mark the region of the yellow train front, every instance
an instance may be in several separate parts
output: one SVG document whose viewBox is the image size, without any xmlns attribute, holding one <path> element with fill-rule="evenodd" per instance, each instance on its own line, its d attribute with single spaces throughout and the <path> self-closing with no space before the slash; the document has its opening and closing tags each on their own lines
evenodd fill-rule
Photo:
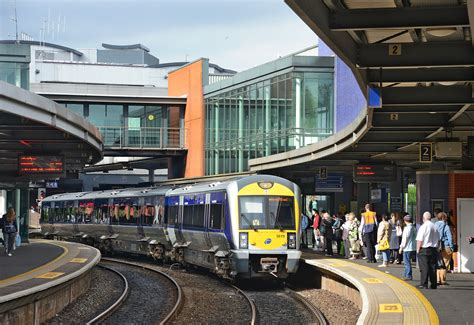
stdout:
<svg viewBox="0 0 474 325">
<path fill-rule="evenodd" d="M 233 247 L 230 261 L 232 270 L 235 276 L 246 278 L 267 277 L 285 278 L 290 274 L 297 271 L 301 254 L 299 250 L 300 236 L 300 191 L 297 185 L 285 179 L 273 176 L 263 175 L 257 175 L 243 178 L 231 183 L 227 189 L 229 198 L 228 200 L 232 226 Z"/>
</svg>

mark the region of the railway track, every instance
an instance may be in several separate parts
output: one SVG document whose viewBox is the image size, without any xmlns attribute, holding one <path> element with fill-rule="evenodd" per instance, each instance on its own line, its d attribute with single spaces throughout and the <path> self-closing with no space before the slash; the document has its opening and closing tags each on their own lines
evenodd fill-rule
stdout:
<svg viewBox="0 0 474 325">
<path fill-rule="evenodd" d="M 256 317 L 254 321 L 255 324 L 281 324 L 285 323 L 300 324 L 304 324 L 313 323 L 323 325 L 328 325 L 327 321 L 319 309 L 314 306 L 304 298 L 291 289 L 287 288 L 272 288 L 265 287 L 256 289 L 241 289 L 243 292 L 252 302 L 256 311 Z"/>
<path fill-rule="evenodd" d="M 183 303 L 183 294 L 181 288 L 175 280 L 169 275 L 154 268 L 138 263 L 118 259 L 102 258 L 100 266 L 119 274 L 125 283 L 125 288 L 121 296 L 109 307 L 87 323 L 89 324 L 102 323 L 118 324 L 119 323 L 128 323 L 132 318 L 135 323 L 153 323 L 167 324 L 171 322 L 178 313 Z"/>
</svg>

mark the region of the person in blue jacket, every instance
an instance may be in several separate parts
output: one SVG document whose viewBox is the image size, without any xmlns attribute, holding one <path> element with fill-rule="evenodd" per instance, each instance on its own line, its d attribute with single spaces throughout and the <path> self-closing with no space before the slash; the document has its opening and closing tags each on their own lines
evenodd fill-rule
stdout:
<svg viewBox="0 0 474 325">
<path fill-rule="evenodd" d="M 307 230 L 309 225 L 309 218 L 303 213 L 301 213 L 301 239 L 303 246 L 305 246 L 307 248 L 309 243 L 308 242 Z"/>
<path fill-rule="evenodd" d="M 446 279 L 447 269 L 449 267 L 451 258 L 454 251 L 454 244 L 452 236 L 452 233 L 447 221 L 447 215 L 443 212 L 439 212 L 437 215 L 437 220 L 435 224 L 439 234 L 440 240 L 440 252 L 443 262 L 444 266 L 437 268 L 437 279 L 438 285 L 447 285 Z"/>
</svg>

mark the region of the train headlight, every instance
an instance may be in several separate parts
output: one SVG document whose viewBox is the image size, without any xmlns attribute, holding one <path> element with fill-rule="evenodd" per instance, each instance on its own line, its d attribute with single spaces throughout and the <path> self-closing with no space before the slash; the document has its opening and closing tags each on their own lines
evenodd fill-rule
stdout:
<svg viewBox="0 0 474 325">
<path fill-rule="evenodd" d="M 287 245 L 289 249 L 296 249 L 296 233 L 288 233 L 287 241 Z"/>
<path fill-rule="evenodd" d="M 246 232 L 241 232 L 239 235 L 239 248 L 242 249 L 248 249 L 248 233 Z"/>
</svg>

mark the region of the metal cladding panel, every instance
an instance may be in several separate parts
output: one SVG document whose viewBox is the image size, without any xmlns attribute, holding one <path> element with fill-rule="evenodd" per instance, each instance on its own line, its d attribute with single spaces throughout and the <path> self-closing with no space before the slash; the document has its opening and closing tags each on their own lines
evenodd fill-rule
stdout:
<svg viewBox="0 0 474 325">
<path fill-rule="evenodd" d="M 177 205 L 179 205 L 179 196 L 168 196 L 170 197 L 166 197 L 165 200 L 166 203 L 164 203 L 168 206 Z"/>
<path fill-rule="evenodd" d="M 226 198 L 225 192 L 212 192 L 211 195 L 211 204 L 214 203 L 224 203 Z"/>
<path fill-rule="evenodd" d="M 113 203 L 116 204 L 131 204 L 138 205 L 139 199 L 139 197 L 117 197 L 113 199 Z"/>
</svg>

